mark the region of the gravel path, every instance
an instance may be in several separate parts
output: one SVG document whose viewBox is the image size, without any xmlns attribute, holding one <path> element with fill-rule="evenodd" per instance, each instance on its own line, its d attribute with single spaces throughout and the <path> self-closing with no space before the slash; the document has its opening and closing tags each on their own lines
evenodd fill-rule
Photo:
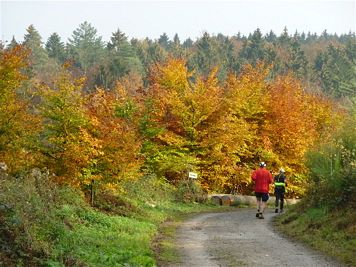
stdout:
<svg viewBox="0 0 356 267">
<path fill-rule="evenodd" d="M 255 218 L 255 210 L 251 209 L 238 209 L 233 212 L 204 214 L 196 216 L 183 223 L 178 230 L 177 244 L 179 249 L 181 262 L 167 266 L 211 267 L 209 266 L 294 266 L 344 266 L 312 250 L 285 238 L 274 231 L 271 223 L 271 219 L 279 214 L 274 214 L 272 210 L 268 210 L 265 214 L 265 220 Z"/>
</svg>

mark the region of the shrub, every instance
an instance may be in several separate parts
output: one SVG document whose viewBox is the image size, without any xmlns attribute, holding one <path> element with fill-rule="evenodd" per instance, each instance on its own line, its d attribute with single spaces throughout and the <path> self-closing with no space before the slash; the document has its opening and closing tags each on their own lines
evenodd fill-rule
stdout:
<svg viewBox="0 0 356 267">
<path fill-rule="evenodd" d="M 195 202 L 202 203 L 206 202 L 208 198 L 207 194 L 203 191 L 200 185 L 195 181 L 191 179 L 187 180 L 182 180 L 177 184 L 176 199 L 177 201 L 184 202 Z"/>
<path fill-rule="evenodd" d="M 351 118 L 345 121 L 345 124 L 342 129 L 332 138 L 322 143 L 314 150 L 309 152 L 307 164 L 310 170 L 310 184 L 309 191 L 306 198 L 310 205 L 322 206 L 326 204 L 331 208 L 342 207 L 346 205 L 355 205 L 356 201 L 355 194 L 354 194 L 356 187 L 356 133 L 355 128 L 356 122 L 356 118 Z"/>
<path fill-rule="evenodd" d="M 30 172 L 16 178 L 2 173 L 0 179 L 0 219 L 1 223 L 0 230 L 0 235 L 1 243 L 5 248 L 0 251 L 1 258 L 10 258 L 12 263 L 29 265 L 38 264 L 41 258 L 46 258 L 51 253 L 53 242 L 60 238 L 65 228 L 64 224 L 56 220 L 55 215 L 56 206 L 61 202 L 59 189 L 51 182 L 48 172 L 35 169 Z"/>
</svg>

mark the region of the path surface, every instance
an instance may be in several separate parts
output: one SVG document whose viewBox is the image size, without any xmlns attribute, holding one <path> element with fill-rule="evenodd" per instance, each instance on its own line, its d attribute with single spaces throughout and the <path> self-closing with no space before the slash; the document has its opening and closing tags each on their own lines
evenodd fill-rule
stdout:
<svg viewBox="0 0 356 267">
<path fill-rule="evenodd" d="M 278 214 L 274 214 L 272 210 L 266 211 L 264 220 L 255 217 L 255 210 L 251 209 L 238 209 L 233 212 L 204 214 L 196 216 L 183 223 L 178 230 L 178 235 L 177 242 L 181 256 L 181 262 L 165 266 L 187 266 L 191 267 L 234 266 L 301 266 L 305 267 L 310 266 L 343 266 L 308 248 L 285 238 L 274 231 L 271 222 L 273 216 L 278 216 Z"/>
</svg>

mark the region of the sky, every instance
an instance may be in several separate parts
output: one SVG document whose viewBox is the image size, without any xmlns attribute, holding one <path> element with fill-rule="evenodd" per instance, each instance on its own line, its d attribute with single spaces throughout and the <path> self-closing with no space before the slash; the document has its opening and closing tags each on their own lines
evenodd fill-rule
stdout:
<svg viewBox="0 0 356 267">
<path fill-rule="evenodd" d="M 342 34 L 356 31 L 356 0 L 270 0 L 192 0 L 168 0 L 162 1 L 141 0 L 121 1 L 117 0 L 105 1 L 10 1 L 0 0 L 0 40 L 5 41 L 11 41 L 12 37 L 21 42 L 29 25 L 33 24 L 42 37 L 44 43 L 52 33 L 57 32 L 65 43 L 73 32 L 82 22 L 87 21 L 97 29 L 98 35 L 103 37 L 103 41 L 108 41 L 112 33 L 119 29 L 125 33 L 128 37 L 142 39 L 148 37 L 156 40 L 164 31 L 172 39 L 176 32 L 182 41 L 189 37 L 194 40 L 202 36 L 205 31 L 215 35 L 219 33 L 230 36 L 235 35 L 239 32 L 244 35 L 248 35 L 258 28 L 265 34 L 272 30 L 278 35 L 287 27 L 289 33 L 293 34 L 295 30 L 320 34 L 325 30 L 330 33 Z"/>
</svg>

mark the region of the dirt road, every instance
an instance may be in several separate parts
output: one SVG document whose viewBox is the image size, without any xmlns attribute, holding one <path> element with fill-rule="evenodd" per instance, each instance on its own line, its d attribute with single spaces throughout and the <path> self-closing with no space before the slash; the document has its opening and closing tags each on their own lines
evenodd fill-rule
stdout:
<svg viewBox="0 0 356 267">
<path fill-rule="evenodd" d="M 255 210 L 251 209 L 238 209 L 233 212 L 204 214 L 196 216 L 183 223 L 178 230 L 177 244 L 180 252 L 180 262 L 168 266 L 210 267 L 211 266 L 294 266 L 344 266 L 310 249 L 283 237 L 274 231 L 271 222 L 273 216 L 278 216 L 278 214 L 274 214 L 272 210 L 267 211 L 265 215 L 265 219 L 259 219 L 255 217 Z"/>
</svg>

